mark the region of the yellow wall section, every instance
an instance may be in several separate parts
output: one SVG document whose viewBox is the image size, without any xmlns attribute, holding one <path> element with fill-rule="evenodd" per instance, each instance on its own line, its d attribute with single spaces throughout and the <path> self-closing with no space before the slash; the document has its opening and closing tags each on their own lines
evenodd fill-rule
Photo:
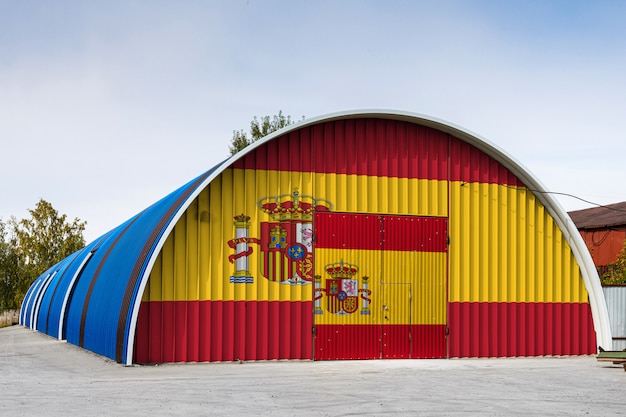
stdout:
<svg viewBox="0 0 626 417">
<path fill-rule="evenodd" d="M 450 186 L 449 247 L 449 301 L 454 302 L 589 302 L 579 268 L 570 247 L 553 219 L 533 194 L 525 189 L 495 184 L 450 182 Z"/>
<path fill-rule="evenodd" d="M 302 195 L 312 195 L 332 202 L 334 211 L 347 212 L 424 215 L 449 217 L 449 268 L 448 299 L 452 302 L 587 302 L 587 295 L 577 263 L 566 240 L 552 218 L 531 192 L 524 189 L 494 184 L 453 182 L 328 174 L 227 169 L 197 198 L 178 222 L 157 258 L 143 300 L 231 300 L 312 301 L 312 285 L 294 286 L 272 282 L 264 278 L 259 271 L 260 250 L 258 244 L 250 244 L 254 251 L 248 258 L 250 271 L 254 278 L 254 284 L 231 284 L 229 280 L 235 269 L 227 257 L 235 252 L 226 242 L 235 237 L 234 215 L 242 213 L 250 217 L 249 237 L 260 238 L 260 222 L 270 221 L 269 216 L 258 209 L 257 202 L 261 197 L 292 193 L 296 187 Z M 437 315 L 431 322 L 439 323 Z"/>
<path fill-rule="evenodd" d="M 321 283 L 322 288 L 327 287 L 326 279 L 332 277 L 324 270 L 325 265 L 336 263 L 341 260 L 356 265 L 360 269 L 355 276 L 359 282 L 359 288 L 363 288 L 364 276 L 368 277 L 368 288 L 371 292 L 369 307 L 370 315 L 363 315 L 363 301 L 359 295 L 359 310 L 351 314 L 341 315 L 330 313 L 327 309 L 328 296 L 324 294 L 321 300 L 322 313 L 315 316 L 315 323 L 320 324 L 446 324 L 446 254 L 441 252 L 416 252 L 328 249 L 317 249 L 315 255 L 316 270 L 322 276 Z"/>
<path fill-rule="evenodd" d="M 447 196 L 447 182 L 431 180 L 398 178 L 363 176 L 338 174 L 315 174 L 313 178 L 313 185 L 314 195 L 331 201 L 336 212 L 354 212 L 384 214 L 405 214 L 429 216 L 447 216 L 448 205 Z"/>
<path fill-rule="evenodd" d="M 249 237 L 260 238 L 260 222 L 270 221 L 269 216 L 258 209 L 257 203 L 262 197 L 293 193 L 296 187 L 301 195 L 310 195 L 330 201 L 334 211 L 445 216 L 447 212 L 447 187 L 445 181 L 437 181 L 344 175 L 257 170 L 227 169 L 209 185 L 180 219 L 165 244 L 155 263 L 144 297 L 144 301 L 213 300 L 231 300 L 312 301 L 312 285 L 294 286 L 272 282 L 264 278 L 259 271 L 259 262 L 262 255 L 258 244 L 250 244 L 254 251 L 248 258 L 250 271 L 254 277 L 254 284 L 230 284 L 229 277 L 234 273 L 234 266 L 227 258 L 235 251 L 228 246 L 227 241 L 235 237 L 234 215 L 244 214 L 250 217 Z"/>
<path fill-rule="evenodd" d="M 208 192 L 204 191 L 199 196 L 188 208 L 175 227 L 173 232 L 165 242 L 164 246 L 156 260 L 143 296 L 143 301 L 177 300 L 178 299 L 197 300 L 207 296 L 210 292 L 208 262 L 205 255 L 210 249 Z"/>
</svg>

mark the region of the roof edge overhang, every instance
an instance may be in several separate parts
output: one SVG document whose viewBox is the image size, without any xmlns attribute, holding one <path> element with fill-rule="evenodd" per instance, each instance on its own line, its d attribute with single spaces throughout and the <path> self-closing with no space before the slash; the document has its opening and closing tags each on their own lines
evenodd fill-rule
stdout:
<svg viewBox="0 0 626 417">
<path fill-rule="evenodd" d="M 608 229 L 612 231 L 618 231 L 626 228 L 626 224 L 622 223 L 613 223 L 609 224 L 602 224 L 592 225 L 578 226 L 578 230 L 583 231 L 595 231 L 604 230 Z"/>
<path fill-rule="evenodd" d="M 381 109 L 364 109 L 343 111 L 326 114 L 299 121 L 274 132 L 247 147 L 219 164 L 214 170 L 188 197 L 171 219 L 166 229 L 153 249 L 143 273 L 132 310 L 127 348 L 123 360 L 125 365 L 132 365 L 132 354 L 134 347 L 134 337 L 129 337 L 135 333 L 138 314 L 143 292 L 153 266 L 167 238 L 182 215 L 199 194 L 206 187 L 228 167 L 255 149 L 287 133 L 309 126 L 339 120 L 359 118 L 378 118 L 403 121 L 433 128 L 449 134 L 475 147 L 496 160 L 523 182 L 526 186 L 545 207 L 558 225 L 569 244 L 580 267 L 582 276 L 587 290 L 596 334 L 597 344 L 608 350 L 612 349 L 612 338 L 606 303 L 596 268 L 580 234 L 570 217 L 555 198 L 534 175 L 529 172 L 522 164 L 502 149 L 484 138 L 466 129 L 443 120 L 416 113 L 402 111 Z"/>
</svg>

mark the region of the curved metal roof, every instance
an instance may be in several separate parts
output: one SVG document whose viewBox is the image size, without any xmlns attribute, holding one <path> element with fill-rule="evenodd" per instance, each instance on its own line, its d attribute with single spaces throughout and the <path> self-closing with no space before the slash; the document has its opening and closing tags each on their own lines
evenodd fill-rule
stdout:
<svg viewBox="0 0 626 417">
<path fill-rule="evenodd" d="M 207 187 L 222 171 L 254 149 L 291 131 L 319 123 L 351 118 L 380 118 L 405 121 L 431 127 L 455 136 L 489 155 L 504 166 L 522 181 L 550 213 L 566 238 L 579 264 L 589 297 L 598 344 L 611 347 L 612 341 L 607 310 L 599 278 L 592 260 L 574 223 L 556 200 L 534 176 L 510 155 L 480 136 L 447 122 L 415 113 L 381 110 L 362 110 L 341 112 L 320 116 L 295 123 L 269 135 L 199 176 L 44 273 L 32 285 L 25 297 L 20 316 L 20 323 L 60 338 L 65 338 L 72 343 L 128 365 L 132 364 L 135 332 L 141 299 L 153 265 L 165 242 L 177 222 L 201 191 Z M 65 335 L 58 331 L 65 328 Z M 36 320 L 43 314 L 42 320 Z"/>
<path fill-rule="evenodd" d="M 20 314 L 21 324 L 59 338 L 120 362 L 130 363 L 133 359 L 123 357 L 131 332 L 130 320 L 134 305 L 140 303 L 142 292 L 138 291 L 142 277 L 150 275 L 146 271 L 148 262 L 155 254 L 156 244 L 167 230 L 191 195 L 219 165 L 191 181 L 51 268 L 35 280 L 25 297 Z"/>
</svg>

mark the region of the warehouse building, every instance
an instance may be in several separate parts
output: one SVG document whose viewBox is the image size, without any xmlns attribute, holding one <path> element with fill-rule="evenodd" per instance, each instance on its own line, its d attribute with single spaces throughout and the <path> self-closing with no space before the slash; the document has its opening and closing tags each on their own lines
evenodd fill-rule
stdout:
<svg viewBox="0 0 626 417">
<path fill-rule="evenodd" d="M 315 360 L 409 358 L 497 357 L 594 354 L 598 345 L 610 350 L 611 332 L 601 286 L 591 258 L 573 222 L 537 179 L 505 152 L 469 131 L 436 119 L 405 112 L 363 111 L 338 113 L 306 120 L 277 131 L 194 179 L 42 274 L 28 290 L 19 316 L 21 324 L 125 364 L 146 363 L 292 359 Z"/>
<path fill-rule="evenodd" d="M 621 202 L 592 208 L 573 211 L 568 213 L 582 236 L 584 242 L 591 255 L 600 275 L 607 273 L 611 265 L 616 263 L 626 241 L 626 202 Z"/>
</svg>

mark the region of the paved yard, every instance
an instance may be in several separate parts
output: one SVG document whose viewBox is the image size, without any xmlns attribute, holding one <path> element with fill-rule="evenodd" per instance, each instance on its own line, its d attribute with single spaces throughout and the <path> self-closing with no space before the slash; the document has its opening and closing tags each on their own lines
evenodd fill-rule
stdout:
<svg viewBox="0 0 626 417">
<path fill-rule="evenodd" d="M 344 416 L 485 415 L 554 416 L 573 415 L 606 416 L 626 414 L 626 373 L 621 366 L 596 362 L 595 357 L 440 360 L 346 361 L 336 362 L 287 362 L 223 363 L 125 367 L 96 355 L 19 326 L 0 329 L 0 416 L 65 416 L 69 415 L 92 416 L 170 415 L 193 416 Z"/>
</svg>

